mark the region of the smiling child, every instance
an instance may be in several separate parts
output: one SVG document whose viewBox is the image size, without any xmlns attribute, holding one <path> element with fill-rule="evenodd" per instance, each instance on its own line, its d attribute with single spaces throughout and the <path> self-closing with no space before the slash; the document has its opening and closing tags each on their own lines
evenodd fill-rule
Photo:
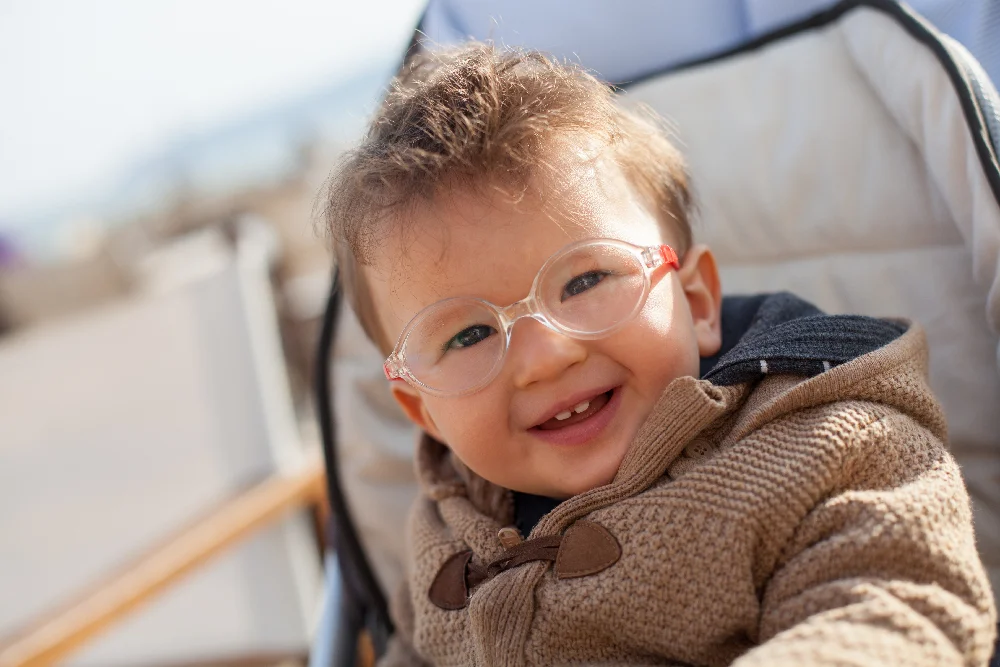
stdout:
<svg viewBox="0 0 1000 667">
<path fill-rule="evenodd" d="M 368 335 L 387 355 L 385 369 L 395 400 L 423 433 L 416 456 L 423 491 L 410 519 L 410 577 L 393 605 L 398 628 L 385 664 L 486 665 L 619 664 L 986 664 L 997 615 L 974 544 L 968 499 L 956 465 L 945 449 L 946 423 L 926 383 L 926 344 L 917 324 L 855 316 L 827 316 L 790 294 L 723 299 L 712 250 L 692 241 L 690 192 L 681 157 L 652 117 L 619 107 L 611 90 L 583 71 L 533 54 L 473 44 L 451 52 L 420 55 L 395 84 L 360 147 L 347 156 L 331 179 L 327 212 L 344 286 Z"/>
</svg>

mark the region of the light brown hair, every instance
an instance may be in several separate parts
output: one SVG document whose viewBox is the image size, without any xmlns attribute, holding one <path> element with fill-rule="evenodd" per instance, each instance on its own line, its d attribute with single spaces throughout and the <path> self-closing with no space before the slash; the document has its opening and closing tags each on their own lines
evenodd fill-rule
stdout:
<svg viewBox="0 0 1000 667">
<path fill-rule="evenodd" d="M 524 193 L 531 179 L 555 175 L 547 168 L 558 143 L 581 135 L 604 146 L 629 182 L 663 226 L 673 232 L 681 255 L 691 244 L 690 214 L 691 198 L 683 160 L 654 115 L 619 107 L 614 90 L 576 65 L 559 62 L 536 52 L 496 48 L 490 44 L 470 43 L 450 51 L 421 51 L 404 67 L 378 111 L 360 145 L 343 156 L 327 186 L 323 219 L 331 235 L 344 289 L 370 339 L 387 355 L 393 344 L 381 329 L 360 265 L 370 265 L 387 232 L 407 223 L 407 209 L 431 202 L 447 188 L 491 188 Z"/>
</svg>

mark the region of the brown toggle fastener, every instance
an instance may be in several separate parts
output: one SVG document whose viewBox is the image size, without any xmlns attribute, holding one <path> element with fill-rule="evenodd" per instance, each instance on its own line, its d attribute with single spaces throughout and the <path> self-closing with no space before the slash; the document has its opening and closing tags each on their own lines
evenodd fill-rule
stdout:
<svg viewBox="0 0 1000 667">
<path fill-rule="evenodd" d="M 516 527 L 510 526 L 501 528 L 498 532 L 498 538 L 502 545 L 506 549 L 510 549 L 523 542 L 523 539 Z"/>
<path fill-rule="evenodd" d="M 508 548 L 504 554 L 484 567 L 473 563 L 471 550 L 462 551 L 448 558 L 440 568 L 428 592 L 429 600 L 440 608 L 448 610 L 462 609 L 466 606 L 470 589 L 482 582 L 503 572 L 529 562 L 541 560 L 555 562 L 555 573 L 558 579 L 576 578 L 600 572 L 615 564 L 621 558 L 621 546 L 608 530 L 593 522 L 582 520 L 573 524 L 563 536 L 557 535 L 535 538 L 520 542 Z"/>
</svg>

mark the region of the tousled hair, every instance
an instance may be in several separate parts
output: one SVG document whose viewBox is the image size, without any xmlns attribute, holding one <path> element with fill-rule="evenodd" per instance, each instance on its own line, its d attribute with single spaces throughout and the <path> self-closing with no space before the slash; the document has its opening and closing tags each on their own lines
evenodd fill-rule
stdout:
<svg viewBox="0 0 1000 667">
<path fill-rule="evenodd" d="M 681 254 L 691 245 L 690 211 L 692 204 L 684 163 L 654 113 L 621 108 L 612 89 L 576 65 L 557 61 L 537 52 L 497 48 L 490 44 L 471 43 L 447 51 L 423 51 L 415 55 L 395 80 L 359 146 L 344 154 L 326 186 L 322 218 L 331 236 L 343 287 L 367 335 L 386 354 L 393 346 L 382 330 L 361 267 L 372 263 L 387 234 L 407 224 L 409 209 L 432 201 L 450 188 L 474 191 L 492 188 L 516 197 L 525 192 L 532 180 L 559 178 L 550 161 L 557 148 L 582 137 L 599 145 L 614 160 L 632 187 L 663 226 L 672 232 Z"/>
</svg>

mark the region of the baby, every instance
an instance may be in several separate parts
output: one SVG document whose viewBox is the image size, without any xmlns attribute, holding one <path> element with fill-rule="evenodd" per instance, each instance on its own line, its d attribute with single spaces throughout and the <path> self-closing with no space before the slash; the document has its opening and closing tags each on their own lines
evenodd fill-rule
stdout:
<svg viewBox="0 0 1000 667">
<path fill-rule="evenodd" d="M 345 289 L 368 335 L 384 351 L 393 397 L 423 433 L 416 457 L 423 492 L 411 515 L 409 581 L 393 603 L 397 629 L 384 663 L 452 665 L 656 664 L 755 665 L 845 664 L 984 665 L 991 652 L 997 613 L 974 544 L 969 503 L 957 466 L 945 449 L 945 418 L 927 387 L 925 337 L 914 323 L 854 316 L 827 316 L 789 293 L 724 299 L 712 250 L 691 240 L 691 197 L 682 159 L 653 117 L 620 108 L 611 90 L 583 71 L 534 54 L 473 44 L 451 52 L 420 55 L 400 76 L 360 147 L 347 156 L 331 179 L 326 212 Z"/>
</svg>

